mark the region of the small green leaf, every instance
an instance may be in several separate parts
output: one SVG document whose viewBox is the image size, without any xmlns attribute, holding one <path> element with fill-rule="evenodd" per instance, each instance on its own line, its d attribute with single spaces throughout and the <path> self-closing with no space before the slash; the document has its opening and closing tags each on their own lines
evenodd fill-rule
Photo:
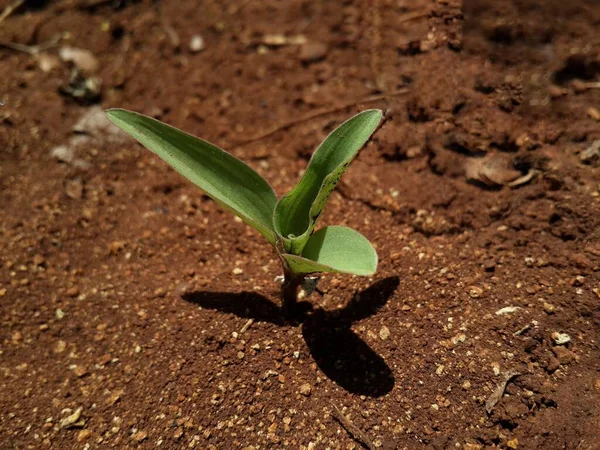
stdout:
<svg viewBox="0 0 600 450">
<path fill-rule="evenodd" d="M 380 122 L 382 115 L 381 110 L 367 110 L 357 115 L 345 122 L 332 132 L 318 148 L 313 155 L 305 173 L 294 189 L 280 200 L 275 209 L 274 222 L 275 231 L 280 236 L 287 251 L 293 254 L 301 254 L 330 195 L 347 167 L 375 130 Z"/>
<path fill-rule="evenodd" d="M 346 273 L 358 275 L 371 275 L 375 273 L 378 260 L 377 253 L 369 241 L 360 233 L 350 228 L 339 226 L 329 226 L 319 230 L 311 236 L 304 248 L 301 256 L 289 254 L 283 255 L 293 272 L 299 274 L 305 274 L 321 272 L 329 272 Z"/>
<path fill-rule="evenodd" d="M 107 110 L 107 116 L 111 121 L 169 164 L 178 172 L 199 187 L 210 197 L 225 208 L 238 216 L 248 224 L 258 230 L 271 244 L 275 245 L 275 234 L 273 228 L 273 213 L 277 202 L 277 198 L 272 188 L 265 179 L 244 163 L 230 154 L 214 145 L 153 119 L 137 113 L 119 109 Z"/>
</svg>

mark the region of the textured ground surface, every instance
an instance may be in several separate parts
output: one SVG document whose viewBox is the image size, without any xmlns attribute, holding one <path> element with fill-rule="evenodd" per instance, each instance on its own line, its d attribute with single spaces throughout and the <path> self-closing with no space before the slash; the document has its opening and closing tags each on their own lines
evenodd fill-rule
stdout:
<svg viewBox="0 0 600 450">
<path fill-rule="evenodd" d="M 415 1 L 122 1 L 58 0 L 26 3 L 0 24 L 0 294 L 0 447 L 8 449 L 159 448 L 238 449 L 349 449 L 362 447 L 336 420 L 336 407 L 367 436 L 373 449 L 598 449 L 600 431 L 600 227 L 598 152 L 593 146 L 600 137 L 600 10 L 594 2 L 544 2 L 544 9 L 522 2 L 495 2 Z M 269 179 L 280 195 L 295 183 L 315 146 L 341 121 L 360 110 L 376 106 L 387 111 L 385 123 L 352 166 L 332 198 L 322 222 L 351 225 L 373 241 L 380 256 L 379 272 L 371 279 L 324 275 L 297 325 L 281 323 L 275 276 L 279 275 L 278 260 L 257 234 L 215 205 L 153 155 L 102 124 L 99 110 L 121 106 L 154 116 L 229 149 Z M 57 46 L 32 55 L 14 49 L 11 42 L 31 46 L 54 42 Z M 68 46 L 90 51 L 76 56 L 78 80 L 65 52 Z M 193 35 L 203 36 L 204 49 L 196 54 L 189 46 Z M 503 397 L 496 394 L 508 378 Z"/>
</svg>

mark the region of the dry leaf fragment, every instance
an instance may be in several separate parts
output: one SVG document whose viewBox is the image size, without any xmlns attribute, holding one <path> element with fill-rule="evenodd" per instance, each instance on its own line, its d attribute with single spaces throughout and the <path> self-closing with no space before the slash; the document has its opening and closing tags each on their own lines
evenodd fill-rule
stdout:
<svg viewBox="0 0 600 450">
<path fill-rule="evenodd" d="M 469 159 L 465 166 L 465 172 L 467 179 L 480 182 L 490 186 L 498 186 L 505 185 L 517 179 L 521 176 L 521 172 L 513 168 L 512 161 L 508 158 L 502 157 L 501 155 L 492 153 L 482 158 Z"/>
<path fill-rule="evenodd" d="M 486 402 L 485 408 L 487 413 L 490 415 L 495 405 L 499 402 L 502 397 L 509 382 L 514 378 L 522 374 L 515 372 L 510 372 L 502 382 L 498 386 L 494 391 L 488 398 Z"/>
</svg>

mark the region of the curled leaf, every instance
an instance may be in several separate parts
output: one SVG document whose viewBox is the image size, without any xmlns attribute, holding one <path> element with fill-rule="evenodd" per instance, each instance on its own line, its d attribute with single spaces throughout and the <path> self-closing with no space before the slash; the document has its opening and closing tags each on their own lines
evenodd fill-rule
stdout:
<svg viewBox="0 0 600 450">
<path fill-rule="evenodd" d="M 345 170 L 378 126 L 382 117 L 382 112 L 378 110 L 367 110 L 357 115 L 345 122 L 332 132 L 318 148 L 313 155 L 305 173 L 295 188 L 281 199 L 275 208 L 274 221 L 274 228 L 283 242 L 285 248 L 289 253 L 300 254 L 305 246 L 328 199 Z"/>
</svg>

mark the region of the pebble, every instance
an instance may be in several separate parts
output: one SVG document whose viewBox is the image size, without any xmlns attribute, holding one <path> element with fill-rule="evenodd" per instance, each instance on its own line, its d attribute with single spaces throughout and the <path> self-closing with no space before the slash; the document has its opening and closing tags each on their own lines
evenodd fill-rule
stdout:
<svg viewBox="0 0 600 450">
<path fill-rule="evenodd" d="M 571 338 L 568 334 L 564 333 L 557 332 L 553 332 L 551 336 L 555 343 L 555 344 L 560 345 L 564 345 L 570 342 Z"/>
<path fill-rule="evenodd" d="M 307 397 L 311 395 L 312 388 L 310 384 L 306 383 L 301 386 L 299 391 L 301 395 L 303 395 Z"/>
<path fill-rule="evenodd" d="M 79 295 L 80 291 L 79 290 L 75 285 L 67 290 L 67 295 L 71 297 L 75 297 Z"/>
<path fill-rule="evenodd" d="M 107 398 L 106 403 L 106 404 L 110 406 L 114 405 L 117 401 L 119 401 L 124 391 L 123 390 L 119 390 L 115 392 L 114 392 Z"/>
<path fill-rule="evenodd" d="M 61 320 L 65 317 L 65 313 L 59 307 L 55 312 L 55 316 L 57 320 Z"/>
<path fill-rule="evenodd" d="M 384 325 L 385 326 L 382 326 L 379 332 L 379 335 L 382 341 L 383 339 L 384 341 L 388 339 L 390 335 L 390 331 L 388 327 Z"/>
<path fill-rule="evenodd" d="M 489 259 L 485 261 L 483 265 L 486 272 L 491 272 L 495 271 L 496 265 L 496 264 L 495 260 L 491 259 Z"/>
<path fill-rule="evenodd" d="M 521 309 L 519 308 L 521 307 L 513 306 L 507 306 L 496 311 L 495 314 L 498 315 L 503 315 L 513 313 Z"/>
<path fill-rule="evenodd" d="M 86 421 L 80 420 L 82 414 L 83 408 L 79 406 L 73 413 L 61 420 L 60 425 L 61 428 L 65 428 L 82 427 Z"/>
<path fill-rule="evenodd" d="M 519 444 L 519 440 L 515 438 L 516 439 L 509 440 L 506 445 L 507 445 L 508 448 L 513 449 L 517 449 Z"/>
<path fill-rule="evenodd" d="M 193 35 L 191 39 L 189 44 L 189 48 L 191 52 L 196 53 L 201 52 L 205 47 L 205 43 L 203 37 L 199 35 Z"/>
<path fill-rule="evenodd" d="M 599 109 L 594 107 L 590 107 L 589 109 L 588 107 L 587 113 L 589 117 L 596 121 L 600 121 L 600 111 Z"/>
<path fill-rule="evenodd" d="M 243 269 L 242 269 L 238 267 L 237 267 L 233 269 L 232 273 L 235 275 L 239 275 L 243 274 Z"/>
<path fill-rule="evenodd" d="M 137 442 L 141 442 L 147 438 L 148 436 L 147 432 L 142 431 L 138 431 L 132 435 L 132 438 Z"/>
<path fill-rule="evenodd" d="M 553 314 L 555 310 L 555 307 L 551 304 L 547 302 L 544 302 L 543 305 L 544 311 L 548 314 Z"/>
<path fill-rule="evenodd" d="M 597 140 L 592 142 L 592 143 L 587 149 L 580 153 L 580 160 L 584 163 L 590 163 L 594 162 L 600 158 L 600 140 Z"/>
<path fill-rule="evenodd" d="M 98 365 L 103 366 L 111 362 L 112 358 L 109 354 L 106 354 L 101 357 L 97 360 Z"/>
<path fill-rule="evenodd" d="M 59 51 L 59 57 L 66 62 L 72 62 L 76 67 L 89 74 L 96 72 L 99 67 L 99 62 L 89 50 L 71 47 L 62 47 Z"/>
<path fill-rule="evenodd" d="M 77 436 L 77 440 L 78 442 L 82 442 L 86 440 L 91 435 L 91 431 L 86 429 L 84 429 L 80 431 Z"/>
<path fill-rule="evenodd" d="M 17 331 L 12 334 L 12 341 L 15 345 L 16 344 L 22 341 L 23 337 L 22 333 L 19 331 Z"/>
<path fill-rule="evenodd" d="M 83 366 L 79 365 L 77 365 L 74 370 L 75 375 L 81 378 L 88 374 L 88 373 L 87 369 Z"/>
<path fill-rule="evenodd" d="M 79 179 L 75 179 L 69 180 L 65 183 L 65 193 L 68 198 L 75 199 L 81 199 L 83 195 L 83 182 Z"/>
<path fill-rule="evenodd" d="M 479 298 L 483 296 L 484 291 L 481 287 L 475 286 L 470 286 L 468 292 L 470 297 L 473 298 Z"/>
<path fill-rule="evenodd" d="M 565 365 L 571 363 L 576 359 L 575 354 L 564 346 L 557 346 L 552 348 L 552 350 L 561 365 Z"/>
<path fill-rule="evenodd" d="M 38 66 L 42 72 L 47 73 L 60 66 L 60 60 L 56 56 L 43 53 L 36 55 L 36 59 Z"/>
<path fill-rule="evenodd" d="M 324 59 L 327 55 L 328 50 L 326 45 L 322 43 L 318 42 L 309 42 L 300 46 L 299 58 L 302 62 L 307 63 L 316 62 Z"/>
<path fill-rule="evenodd" d="M 54 349 L 54 352 L 57 353 L 61 353 L 65 351 L 67 347 L 67 343 L 63 340 L 59 340 L 56 345 Z"/>
<path fill-rule="evenodd" d="M 0 297 L 4 297 L 6 295 L 7 291 L 7 289 L 3 288 L 1 289 L 0 290 Z"/>
</svg>

